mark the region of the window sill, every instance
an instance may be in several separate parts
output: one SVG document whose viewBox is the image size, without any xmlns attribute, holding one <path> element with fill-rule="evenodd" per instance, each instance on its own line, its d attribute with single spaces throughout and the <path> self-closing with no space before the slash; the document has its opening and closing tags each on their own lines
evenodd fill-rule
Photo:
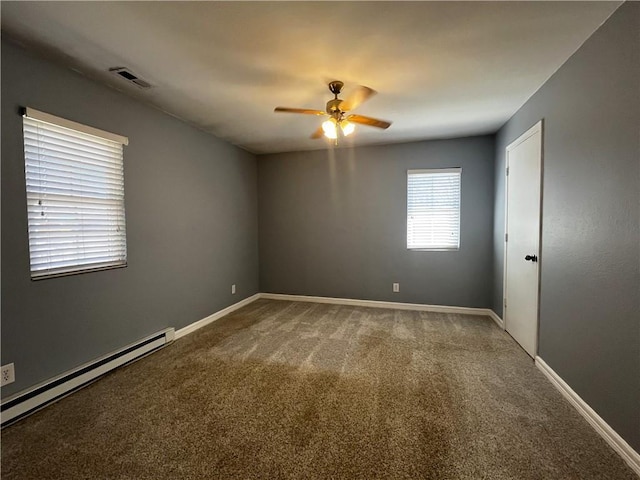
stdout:
<svg viewBox="0 0 640 480">
<path fill-rule="evenodd" d="M 127 268 L 127 262 L 123 264 L 107 265 L 88 268 L 80 270 L 76 269 L 72 270 L 49 273 L 36 274 L 35 277 L 32 273 L 31 280 L 36 281 L 67 276 L 77 275 L 95 272 L 100 271 L 116 269 L 123 268 Z"/>
</svg>

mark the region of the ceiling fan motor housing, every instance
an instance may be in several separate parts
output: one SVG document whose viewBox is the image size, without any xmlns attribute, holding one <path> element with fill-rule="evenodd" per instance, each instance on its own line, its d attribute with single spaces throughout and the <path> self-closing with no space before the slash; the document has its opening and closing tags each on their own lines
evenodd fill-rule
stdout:
<svg viewBox="0 0 640 480">
<path fill-rule="evenodd" d="M 335 98 L 327 102 L 326 108 L 326 112 L 330 115 L 334 115 L 343 113 L 341 112 L 340 106 L 343 100 Z"/>
<path fill-rule="evenodd" d="M 338 99 L 338 95 L 340 94 L 344 84 L 342 81 L 335 80 L 328 84 L 329 89 L 335 96 L 335 98 L 327 102 L 326 108 L 326 112 L 338 120 L 342 113 L 340 107 L 342 100 Z"/>
</svg>

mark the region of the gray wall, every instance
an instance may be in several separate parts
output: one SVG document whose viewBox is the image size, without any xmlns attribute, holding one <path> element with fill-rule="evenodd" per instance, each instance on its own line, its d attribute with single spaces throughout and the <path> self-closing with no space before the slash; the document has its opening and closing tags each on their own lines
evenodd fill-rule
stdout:
<svg viewBox="0 0 640 480">
<path fill-rule="evenodd" d="M 504 183 L 505 147 L 540 119 L 544 120 L 544 154 L 539 355 L 636 450 L 640 450 L 640 72 L 640 4 L 628 2 L 621 7 L 516 114 L 498 133 L 495 176 L 496 192 L 494 238 L 495 278 L 493 309 L 502 313 L 502 291 L 504 212 Z"/>
<path fill-rule="evenodd" d="M 254 156 L 110 89 L 26 53 L 16 46 L 2 42 L 2 363 L 15 362 L 17 382 L 2 389 L 2 395 L 7 396 L 169 326 L 179 328 L 201 319 L 258 291 L 257 202 L 257 170 Z M 30 281 L 21 118 L 18 112 L 19 106 L 27 106 L 129 137 L 130 143 L 125 149 L 125 199 L 129 264 L 127 268 L 38 281 Z M 237 283 L 237 295 L 230 295 L 231 283 Z"/>
<path fill-rule="evenodd" d="M 295 294 L 474 307 L 489 307 L 491 302 L 494 136 L 380 146 L 265 155 L 258 157 L 260 265 L 260 287 L 263 292 Z M 408 169 L 454 167 L 462 167 L 462 192 L 461 247 L 459 251 L 429 252 L 407 251 L 406 246 L 406 173 Z M 400 282 L 400 293 L 392 293 L 392 282 Z"/>
</svg>

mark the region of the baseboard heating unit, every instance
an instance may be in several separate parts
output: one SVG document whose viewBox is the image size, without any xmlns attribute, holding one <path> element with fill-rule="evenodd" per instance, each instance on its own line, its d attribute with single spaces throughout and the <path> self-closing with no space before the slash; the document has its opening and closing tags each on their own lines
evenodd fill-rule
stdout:
<svg viewBox="0 0 640 480">
<path fill-rule="evenodd" d="M 2 427 L 10 424 L 82 388 L 113 369 L 134 361 L 165 346 L 174 340 L 175 332 L 174 328 L 168 328 L 123 348 L 95 360 L 31 388 L 25 391 L 18 393 L 3 401 L 0 407 Z"/>
</svg>

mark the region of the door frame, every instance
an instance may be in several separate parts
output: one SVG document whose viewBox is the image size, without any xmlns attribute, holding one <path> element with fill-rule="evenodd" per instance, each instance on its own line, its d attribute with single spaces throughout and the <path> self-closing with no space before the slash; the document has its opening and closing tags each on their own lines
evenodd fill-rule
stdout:
<svg viewBox="0 0 640 480">
<path fill-rule="evenodd" d="M 534 359 L 538 355 L 540 324 L 540 305 L 541 283 L 542 253 L 542 232 L 544 177 L 544 137 L 543 118 L 519 136 L 505 148 L 505 166 L 504 173 L 505 177 L 504 204 L 505 204 L 504 213 L 503 262 L 503 292 L 502 296 L 504 328 L 508 334 L 507 328 L 508 324 L 506 299 L 507 289 L 507 274 L 508 222 L 509 174 L 508 176 L 509 160 L 509 152 L 538 132 L 540 133 L 540 195 L 539 204 L 540 212 L 538 230 L 538 261 L 537 284 L 536 319 L 536 330 L 534 354 Z"/>
</svg>

